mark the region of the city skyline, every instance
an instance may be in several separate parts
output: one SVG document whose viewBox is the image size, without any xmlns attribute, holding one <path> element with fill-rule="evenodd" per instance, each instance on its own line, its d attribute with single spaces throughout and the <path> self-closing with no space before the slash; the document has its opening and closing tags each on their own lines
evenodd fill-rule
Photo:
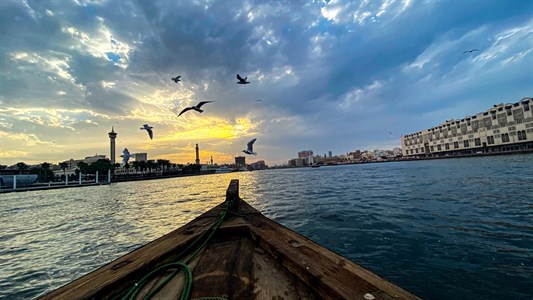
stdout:
<svg viewBox="0 0 533 300">
<path fill-rule="evenodd" d="M 356 149 L 400 148 L 400 136 L 438 125 L 446 120 L 474 114 L 497 103 L 511 103 L 533 94 L 531 66 L 533 55 L 530 47 L 533 25 L 530 15 L 533 3 L 526 1 L 419 2 L 415 1 L 316 1 L 303 3 L 246 1 L 236 7 L 219 2 L 172 2 L 78 1 L 37 4 L 31 1 L 1 1 L 0 17 L 2 38 L 0 64 L 0 164 L 57 162 L 98 153 L 110 157 L 108 132 L 115 127 L 117 153 L 126 147 L 132 152 L 148 152 L 151 159 L 168 159 L 177 163 L 195 162 L 195 143 L 201 144 L 202 157 L 212 157 L 216 163 L 231 163 L 251 138 L 257 138 L 253 160 L 264 160 L 268 165 L 281 164 L 303 149 L 312 149 L 319 153 L 346 153 Z M 191 112 L 178 117 L 172 110 L 212 100 L 202 114 Z M 138 130 L 143 124 L 153 125 L 154 137 L 151 141 L 145 131 Z M 236 85 L 236 73 L 248 78 L 250 85 Z M 170 79 L 182 75 L 179 84 Z M 480 51 L 463 53 L 475 48 Z"/>
</svg>

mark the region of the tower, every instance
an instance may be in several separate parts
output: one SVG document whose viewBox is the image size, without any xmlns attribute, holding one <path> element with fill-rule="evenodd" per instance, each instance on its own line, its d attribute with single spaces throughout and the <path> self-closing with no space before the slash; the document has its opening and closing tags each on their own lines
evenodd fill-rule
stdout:
<svg viewBox="0 0 533 300">
<path fill-rule="evenodd" d="M 199 165 L 200 164 L 199 153 L 199 148 L 197 143 L 196 145 L 196 149 L 195 147 L 196 151 L 196 158 L 195 163 Z"/>
<path fill-rule="evenodd" d="M 117 137 L 117 133 L 114 132 L 114 128 L 112 126 L 112 131 L 108 133 L 110 140 L 110 152 L 111 164 L 115 165 L 115 138 Z"/>
</svg>

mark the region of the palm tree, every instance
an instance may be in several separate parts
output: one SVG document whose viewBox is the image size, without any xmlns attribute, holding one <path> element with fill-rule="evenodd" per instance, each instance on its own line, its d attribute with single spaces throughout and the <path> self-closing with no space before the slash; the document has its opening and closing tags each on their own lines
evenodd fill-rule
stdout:
<svg viewBox="0 0 533 300">
<path fill-rule="evenodd" d="M 16 164 L 16 168 L 20 171 L 22 171 L 18 173 L 23 173 L 21 172 L 25 170 L 28 169 L 28 164 L 27 166 L 24 162 L 20 162 Z"/>
<path fill-rule="evenodd" d="M 64 173 L 65 179 L 66 181 L 66 168 L 68 167 L 68 163 L 66 162 L 62 162 L 60 163 L 59 164 L 59 165 L 63 171 Z"/>
<path fill-rule="evenodd" d="M 44 162 L 40 164 L 41 169 L 43 172 L 42 180 L 43 179 L 49 181 L 52 177 L 53 179 L 53 172 L 54 171 L 50 170 L 51 164 L 47 162 Z"/>
</svg>

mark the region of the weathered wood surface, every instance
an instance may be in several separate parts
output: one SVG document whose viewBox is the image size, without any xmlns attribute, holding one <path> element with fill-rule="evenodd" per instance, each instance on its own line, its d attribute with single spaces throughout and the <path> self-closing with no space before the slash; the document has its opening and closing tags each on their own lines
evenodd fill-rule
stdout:
<svg viewBox="0 0 533 300">
<path fill-rule="evenodd" d="M 206 247 L 189 265 L 193 271 L 193 287 L 191 298 L 210 297 L 225 297 L 233 299 L 368 299 L 371 295 L 376 299 L 419 299 L 416 296 L 293 231 L 265 217 L 247 203 L 239 199 L 238 212 L 241 216 L 231 215 L 221 226 L 210 243 Z M 46 295 L 41 299 L 108 299 L 122 292 L 156 267 L 172 259 L 192 241 L 218 219 L 220 213 L 224 207 L 224 202 L 189 223 L 162 237 Z M 183 287 L 184 275 L 181 273 L 165 286 L 153 299 L 177 299 Z M 168 274 L 162 274 L 150 282 L 141 292 L 138 299 L 142 299 L 149 291 L 151 287 L 157 286 Z M 238 196 L 238 183 L 231 183 L 227 193 L 228 197 Z"/>
</svg>

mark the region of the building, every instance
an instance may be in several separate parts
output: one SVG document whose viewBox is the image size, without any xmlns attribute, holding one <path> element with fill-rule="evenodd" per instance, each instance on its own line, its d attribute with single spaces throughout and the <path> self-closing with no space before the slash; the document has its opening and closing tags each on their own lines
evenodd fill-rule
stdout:
<svg viewBox="0 0 533 300">
<path fill-rule="evenodd" d="M 299 167 L 304 165 L 304 158 L 295 158 L 288 161 L 288 165 L 294 167 Z"/>
<path fill-rule="evenodd" d="M 298 152 L 298 158 L 306 158 L 312 156 L 313 156 L 313 151 L 311 150 L 306 150 Z"/>
<path fill-rule="evenodd" d="M 145 161 L 149 160 L 147 158 L 147 153 L 135 153 L 134 152 L 133 157 L 135 160 L 136 161 L 140 162 L 141 161 Z"/>
<path fill-rule="evenodd" d="M 490 109 L 472 116 L 468 116 L 460 120 L 449 120 L 438 126 L 415 133 L 406 135 L 401 137 L 402 152 L 404 156 L 443 156 L 482 153 L 494 153 L 512 151 L 533 151 L 533 99 L 528 97 L 514 103 L 495 105 Z"/>
<path fill-rule="evenodd" d="M 246 165 L 246 161 L 245 163 L 246 158 L 243 156 L 237 156 L 239 157 L 235 157 L 235 164 L 240 166 L 241 167 L 245 167 Z"/>
<path fill-rule="evenodd" d="M 331 158 L 332 158 L 332 151 L 328 151 L 328 157 Z"/>
<path fill-rule="evenodd" d="M 250 164 L 250 167 L 254 170 L 262 170 L 266 169 L 266 165 L 264 161 L 262 160 L 255 162 Z"/>
<path fill-rule="evenodd" d="M 117 134 L 118 133 L 114 132 L 114 128 L 113 126 L 111 132 L 108 133 L 110 140 L 110 152 L 111 164 L 115 164 L 116 161 L 114 160 L 116 159 L 115 152 L 115 140 L 117 136 Z"/>
</svg>

